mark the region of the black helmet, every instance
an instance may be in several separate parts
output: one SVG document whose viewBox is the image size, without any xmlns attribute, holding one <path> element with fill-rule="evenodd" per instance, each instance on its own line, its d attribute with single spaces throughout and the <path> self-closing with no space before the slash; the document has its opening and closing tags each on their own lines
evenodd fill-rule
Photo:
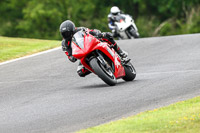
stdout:
<svg viewBox="0 0 200 133">
<path fill-rule="evenodd" d="M 69 20 L 67 20 L 63 22 L 60 26 L 60 32 L 63 38 L 68 40 L 71 39 L 75 30 L 75 26 L 73 22 Z"/>
</svg>

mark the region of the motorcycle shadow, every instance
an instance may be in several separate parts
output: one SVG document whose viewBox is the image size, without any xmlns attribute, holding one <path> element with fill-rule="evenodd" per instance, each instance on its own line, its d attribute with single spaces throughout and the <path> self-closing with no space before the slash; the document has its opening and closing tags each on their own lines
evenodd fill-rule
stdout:
<svg viewBox="0 0 200 133">
<path fill-rule="evenodd" d="M 102 82 L 103 83 L 98 84 L 94 84 L 90 85 L 80 86 L 79 89 L 90 89 L 105 88 L 110 88 L 124 86 L 124 84 L 129 84 L 129 85 L 135 82 L 137 82 L 137 80 L 127 82 L 122 80 L 119 80 L 115 86 L 110 86 Z"/>
</svg>

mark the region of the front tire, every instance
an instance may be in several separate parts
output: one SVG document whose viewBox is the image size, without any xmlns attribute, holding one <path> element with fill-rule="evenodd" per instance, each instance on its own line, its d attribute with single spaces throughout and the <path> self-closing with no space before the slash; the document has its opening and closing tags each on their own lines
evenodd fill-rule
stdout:
<svg viewBox="0 0 200 133">
<path fill-rule="evenodd" d="M 139 38 L 139 34 L 132 26 L 131 29 L 129 31 L 131 35 L 135 38 Z"/>
<path fill-rule="evenodd" d="M 139 38 L 139 34 L 140 33 L 136 32 L 133 34 L 134 38 Z"/>
<path fill-rule="evenodd" d="M 97 75 L 106 83 L 111 86 L 114 86 L 117 82 L 116 78 L 111 70 L 106 69 L 100 62 L 100 61 L 95 58 L 93 58 L 92 60 L 91 58 L 90 65 L 92 69 L 93 69 L 96 74 Z"/>
<path fill-rule="evenodd" d="M 136 75 L 136 71 L 132 64 L 129 62 L 128 63 L 124 65 L 125 73 L 125 77 L 124 75 L 123 80 L 127 81 L 131 81 L 135 79 Z"/>
</svg>

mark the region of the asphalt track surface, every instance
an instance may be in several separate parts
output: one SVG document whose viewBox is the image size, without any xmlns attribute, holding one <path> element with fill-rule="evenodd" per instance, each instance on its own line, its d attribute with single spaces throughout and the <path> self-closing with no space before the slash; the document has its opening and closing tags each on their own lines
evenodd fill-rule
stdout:
<svg viewBox="0 0 200 133">
<path fill-rule="evenodd" d="M 134 82 L 125 82 L 120 79 L 115 87 L 108 87 L 103 81 L 93 74 L 81 79 L 76 73 L 77 63 L 73 63 L 69 62 L 65 55 L 60 49 L 44 54 L 5 64 L 0 64 L 0 132 L 3 133 L 59 133 L 74 132 L 79 130 L 111 121 L 139 113 L 139 112 L 164 106 L 179 101 L 191 98 L 200 95 L 200 34 L 187 35 L 147 38 L 131 40 L 118 41 L 119 45 L 128 52 L 137 71 L 137 76 Z"/>
</svg>

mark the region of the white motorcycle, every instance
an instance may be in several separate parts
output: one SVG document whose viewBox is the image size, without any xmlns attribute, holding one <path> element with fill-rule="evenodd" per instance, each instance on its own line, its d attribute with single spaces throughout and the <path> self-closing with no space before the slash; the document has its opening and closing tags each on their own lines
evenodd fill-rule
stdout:
<svg viewBox="0 0 200 133">
<path fill-rule="evenodd" d="M 116 31 L 119 37 L 117 38 L 122 39 L 126 39 L 139 38 L 139 35 L 138 30 L 134 22 L 134 21 L 131 16 L 127 15 L 119 15 L 121 16 L 116 16 L 115 19 L 116 20 L 114 24 L 116 25 Z"/>
</svg>

